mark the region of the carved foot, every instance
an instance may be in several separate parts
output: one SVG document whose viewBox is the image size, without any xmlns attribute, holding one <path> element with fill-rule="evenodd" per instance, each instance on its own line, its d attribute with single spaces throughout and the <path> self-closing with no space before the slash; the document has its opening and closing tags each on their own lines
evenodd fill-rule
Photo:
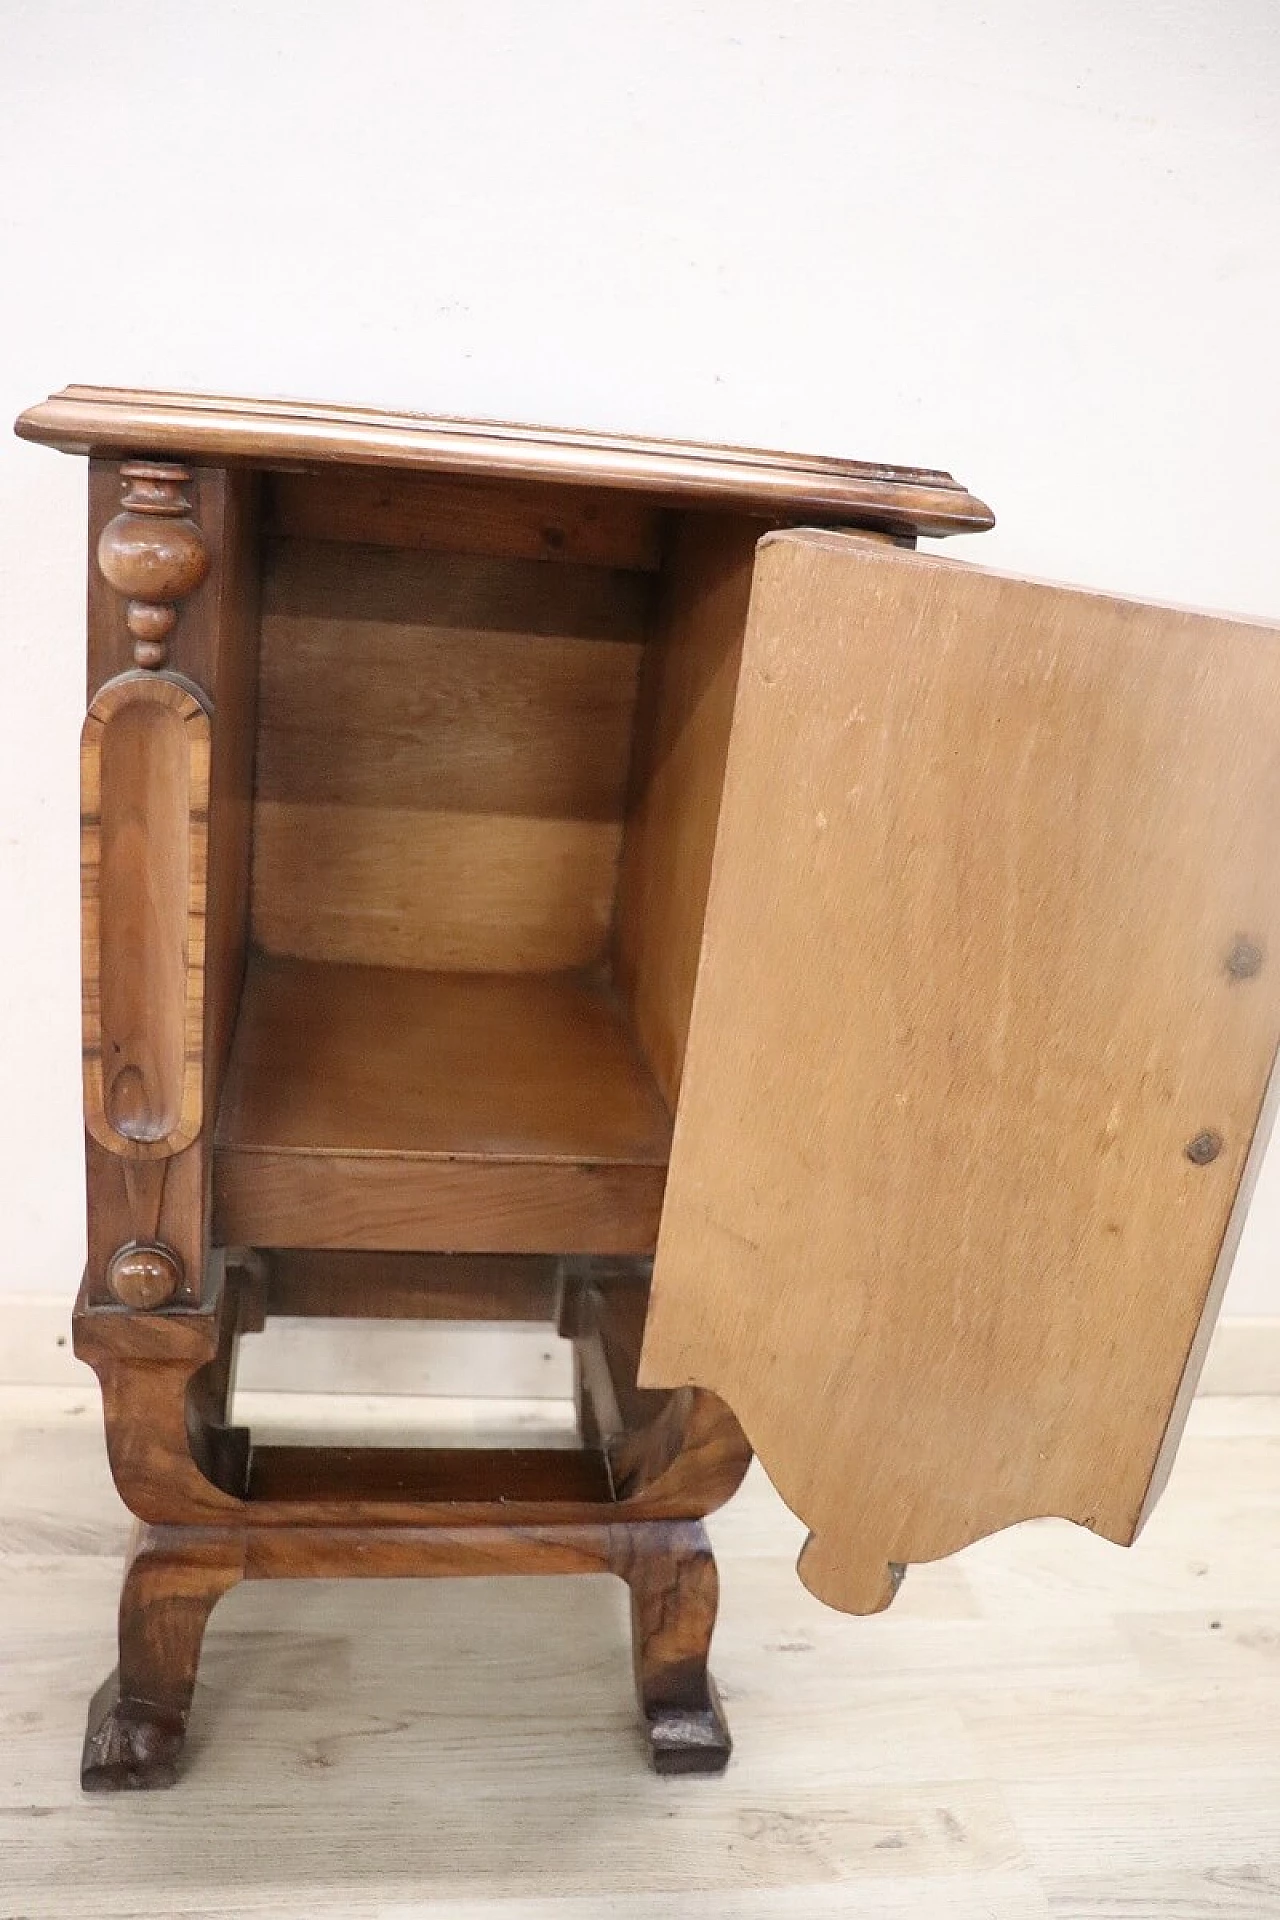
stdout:
<svg viewBox="0 0 1280 1920">
<path fill-rule="evenodd" d="M 215 1603 L 244 1574 L 244 1537 L 209 1529 L 138 1527 L 135 1532 L 121 1595 L 119 1622 L 120 1665 L 96 1693 L 90 1706 L 80 1777 L 87 1792 L 168 1787 L 176 1781 L 206 1621 Z"/>
<path fill-rule="evenodd" d="M 81 1764 L 81 1785 L 85 1791 L 96 1792 L 165 1788 L 175 1784 L 185 1735 L 186 1714 L 120 1696 L 118 1669 L 103 1683 L 91 1702 Z"/>
<path fill-rule="evenodd" d="M 718 1604 L 718 1574 L 704 1528 L 697 1521 L 637 1523 L 615 1529 L 611 1555 L 613 1570 L 627 1580 L 631 1591 L 634 1664 L 638 1697 L 653 1765 L 660 1774 L 709 1774 L 723 1772 L 731 1755 L 731 1739 L 715 1685 L 706 1667 Z"/>
<path fill-rule="evenodd" d="M 693 1708 L 657 1704 L 645 1708 L 645 1726 L 653 1768 L 661 1775 L 720 1774 L 727 1766 L 732 1748 L 732 1742 L 714 1679 L 707 1673 L 704 1677 L 705 1705 Z"/>
</svg>

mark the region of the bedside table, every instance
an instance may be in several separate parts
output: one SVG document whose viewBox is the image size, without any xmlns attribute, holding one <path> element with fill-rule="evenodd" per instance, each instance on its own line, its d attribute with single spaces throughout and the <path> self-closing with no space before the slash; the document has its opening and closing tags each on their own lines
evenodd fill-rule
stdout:
<svg viewBox="0 0 1280 1920">
<path fill-rule="evenodd" d="M 89 1788 L 167 1785 L 175 1776 L 208 1612 L 242 1578 L 615 1572 L 630 1584 L 638 1691 L 651 1758 L 665 1772 L 723 1768 L 730 1742 L 707 1666 L 718 1579 L 701 1521 L 738 1487 L 753 1449 L 810 1534 L 800 1573 L 821 1600 L 857 1613 L 885 1606 L 904 1570 L 1030 1515 L 1061 1514 L 1119 1543 L 1133 1539 L 1167 1471 L 1242 1218 L 1280 1026 L 1280 636 L 1265 627 L 1031 583 L 914 550 L 916 538 L 982 530 L 989 510 L 942 472 L 297 404 L 72 387 L 21 416 L 19 433 L 89 458 L 88 714 L 82 744 L 84 1061 L 90 1259 L 74 1315 L 76 1351 L 99 1373 L 115 1484 L 138 1521 L 120 1608 L 120 1666 L 92 1703 L 82 1779 Z M 271 1315 L 553 1321 L 573 1346 L 582 1445 L 575 1450 L 256 1446 L 230 1415 L 236 1343 Z"/>
</svg>

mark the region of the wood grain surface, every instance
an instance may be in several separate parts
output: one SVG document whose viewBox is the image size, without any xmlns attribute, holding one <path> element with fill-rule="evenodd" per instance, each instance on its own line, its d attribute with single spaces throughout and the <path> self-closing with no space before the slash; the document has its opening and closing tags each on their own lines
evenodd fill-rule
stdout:
<svg viewBox="0 0 1280 1920">
<path fill-rule="evenodd" d="M 137 1531 L 120 1601 L 118 1667 L 92 1699 L 81 1779 L 93 1791 L 171 1786 L 181 1751 L 205 1623 L 214 1602 L 239 1578 L 401 1577 L 609 1570 L 631 1587 L 636 1681 L 653 1765 L 663 1772 L 720 1772 L 729 1756 L 729 1738 L 706 1662 L 718 1602 L 715 1566 L 699 1518 L 737 1490 L 750 1456 L 733 1416 L 709 1395 L 683 1391 L 635 1409 L 642 1424 L 603 1446 L 599 1412 L 579 1445 L 400 1446 L 261 1441 L 235 1419 L 231 1401 L 237 1334 L 261 1327 L 270 1263 L 248 1252 L 218 1265 L 221 1284 L 209 1310 L 177 1316 L 107 1313 L 79 1301 L 74 1318 L 75 1351 L 100 1374 L 110 1460 L 119 1493 L 146 1525 Z M 643 1290 L 649 1263 L 579 1263 L 583 1275 L 632 1277 Z M 616 1474 L 612 1448 L 631 1440 L 644 1452 L 635 1472 Z"/>
<path fill-rule="evenodd" d="M 693 1519 L 712 1511 L 735 1492 L 750 1462 L 750 1450 L 734 1417 L 715 1396 L 687 1389 L 635 1407 L 642 1425 L 615 1435 L 606 1449 L 598 1439 L 530 1451 L 511 1444 L 477 1448 L 299 1443 L 295 1435 L 259 1448 L 237 1420 L 230 1399 L 238 1335 L 258 1322 L 258 1305 L 240 1270 L 217 1259 L 213 1304 L 194 1313 L 132 1313 L 89 1307 L 83 1289 L 72 1319 L 75 1352 L 100 1378 L 109 1461 L 119 1496 L 138 1518 L 155 1525 L 346 1530 L 348 1572 L 359 1574 L 362 1534 L 371 1553 L 378 1548 L 369 1531 L 476 1526 L 503 1532 L 522 1526 Z M 309 1568 L 306 1540 L 297 1539 L 293 1571 L 302 1576 Z"/>
<path fill-rule="evenodd" d="M 289 542 L 272 548 L 264 590 L 252 905 L 254 936 L 265 949 L 322 960 L 499 971 L 587 965 L 604 950 L 613 900 L 637 679 L 651 593 L 647 578 L 611 569 Z"/>
<path fill-rule="evenodd" d="M 188 685 L 169 677 L 139 672 L 114 679 L 97 694 L 84 723 L 81 745 L 81 870 L 84 1112 L 91 1136 L 114 1153 L 140 1158 L 167 1158 L 195 1141 L 202 1124 L 205 923 L 210 781 L 210 725 L 208 713 Z"/>
<path fill-rule="evenodd" d="M 633 491 L 664 501 L 730 505 L 766 514 L 827 517 L 939 534 L 990 527 L 992 513 L 944 471 L 524 425 L 337 407 L 324 404 L 74 385 L 23 412 L 16 424 L 18 435 L 74 453 L 140 451 L 149 457 L 175 452 L 190 459 L 261 465 L 344 465 L 433 470 L 449 474 Z"/>
<path fill-rule="evenodd" d="M 554 1323 L 559 1295 L 559 1262 L 552 1256 L 400 1254 L 279 1248 L 265 1258 L 261 1293 L 267 1314 L 308 1318 L 432 1320 L 460 1322 Z"/>
<path fill-rule="evenodd" d="M 643 663 L 613 941 L 614 969 L 641 1044 L 670 1105 L 677 1100 L 693 997 L 728 744 L 759 529 L 754 523 L 729 516 L 685 516 L 673 532 L 660 613 Z"/>
<path fill-rule="evenodd" d="M 219 1123 L 215 1178 L 215 1229 L 229 1243 L 476 1251 L 649 1251 L 656 1231 L 670 1132 L 668 1113 L 606 990 L 583 976 L 431 974 L 400 969 L 331 965 L 258 956 L 250 967 Z"/>
<path fill-rule="evenodd" d="M 273 533 L 303 539 L 656 571 L 661 564 L 665 514 L 638 494 L 539 484 L 462 479 L 457 476 L 351 467 L 270 475 L 267 484 L 267 524 Z"/>
<path fill-rule="evenodd" d="M 185 489 L 210 557 L 209 575 L 181 604 L 166 647 L 172 672 L 197 687 L 212 712 L 204 969 L 203 1109 L 206 1121 L 216 1110 L 243 969 L 247 919 L 250 805 L 258 619 L 257 482 L 254 474 L 195 468 Z M 85 1145 L 88 1198 L 88 1275 L 94 1299 L 110 1301 L 107 1270 L 118 1249 L 134 1240 L 157 1240 L 176 1254 L 183 1270 L 180 1300 L 189 1305 L 200 1298 L 207 1251 L 209 1162 L 212 1128 L 206 1125 L 192 1143 L 167 1159 L 139 1160 L 112 1152 L 87 1132 Z M 103 529 L 119 508 L 121 472 L 112 462 L 93 460 L 89 473 L 87 676 L 89 705 L 105 684 L 134 669 L 134 644 L 124 600 L 106 582 L 94 556 Z"/>
<path fill-rule="evenodd" d="M 1219 1259 L 1280 1032 L 1280 899 L 1274 841 L 1280 810 L 1280 637 L 1267 628 L 1032 584 L 835 535 L 794 533 L 765 541 L 748 626 L 642 1376 L 651 1385 L 697 1381 L 727 1398 L 784 1497 L 814 1531 L 800 1571 L 819 1598 L 858 1612 L 887 1604 L 898 1564 L 935 1558 L 1030 1514 L 1062 1514 L 1117 1542 L 1133 1537 L 1200 1321 L 1226 1277 Z"/>
</svg>

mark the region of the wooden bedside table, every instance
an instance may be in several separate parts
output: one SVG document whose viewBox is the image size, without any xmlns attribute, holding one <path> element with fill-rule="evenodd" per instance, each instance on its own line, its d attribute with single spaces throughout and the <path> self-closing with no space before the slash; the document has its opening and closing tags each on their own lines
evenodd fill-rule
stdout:
<svg viewBox="0 0 1280 1920">
<path fill-rule="evenodd" d="M 1062 1514 L 1117 1542 L 1133 1538 L 1166 1473 L 1234 1244 L 1280 1026 L 1280 637 L 1267 628 L 1033 584 L 912 551 L 916 537 L 984 529 L 990 512 L 944 473 L 291 404 L 73 387 L 21 416 L 18 432 L 90 458 L 89 711 L 83 738 L 84 1069 L 90 1249 L 74 1340 L 101 1380 L 113 1476 L 139 1523 L 121 1600 L 119 1668 L 92 1703 L 82 1776 L 87 1787 L 160 1786 L 175 1777 L 207 1613 L 240 1578 L 615 1571 L 631 1586 L 638 1689 L 652 1757 L 663 1771 L 719 1770 L 730 1742 L 706 1665 L 718 1585 L 701 1520 L 737 1488 L 754 1448 L 811 1535 L 800 1570 L 818 1597 L 855 1612 L 886 1605 L 903 1570 L 1031 1514 Z M 582 1440 L 579 1450 L 254 1447 L 228 1410 L 237 1340 L 270 1314 L 555 1320 L 574 1348 Z"/>
</svg>

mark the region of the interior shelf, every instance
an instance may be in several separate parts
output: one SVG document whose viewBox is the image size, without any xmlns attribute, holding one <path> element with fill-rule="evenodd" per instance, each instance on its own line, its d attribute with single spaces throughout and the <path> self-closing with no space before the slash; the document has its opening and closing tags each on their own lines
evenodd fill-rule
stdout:
<svg viewBox="0 0 1280 1920">
<path fill-rule="evenodd" d="M 670 1141 L 670 1115 L 604 983 L 589 975 L 444 973 L 310 961 L 256 954 L 248 968 L 218 1124 L 214 1179 L 214 1237 L 223 1244 L 399 1250 L 646 1253 L 655 1241 Z"/>
</svg>

